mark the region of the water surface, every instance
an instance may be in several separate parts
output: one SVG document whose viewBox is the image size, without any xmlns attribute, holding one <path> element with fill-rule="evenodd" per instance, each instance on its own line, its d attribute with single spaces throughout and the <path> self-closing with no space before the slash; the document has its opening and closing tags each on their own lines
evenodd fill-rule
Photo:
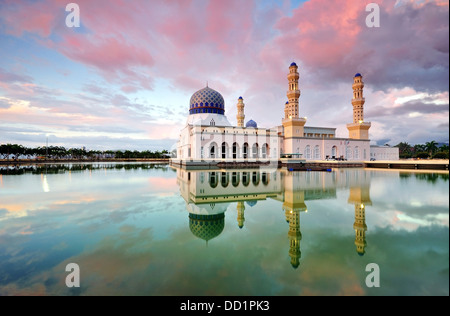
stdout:
<svg viewBox="0 0 450 316">
<path fill-rule="evenodd" d="M 0 295 L 449 295 L 449 190 L 448 173 L 419 173 L 387 170 L 341 169 L 331 172 L 288 172 L 277 170 L 231 170 L 227 172 L 208 172 L 177 170 L 164 165 L 134 164 L 101 164 L 47 166 L 0 169 Z M 80 268 L 80 288 L 68 288 L 65 284 L 67 263 L 77 263 Z M 380 287 L 366 287 L 366 267 L 368 263 L 376 263 L 380 269 Z"/>
</svg>

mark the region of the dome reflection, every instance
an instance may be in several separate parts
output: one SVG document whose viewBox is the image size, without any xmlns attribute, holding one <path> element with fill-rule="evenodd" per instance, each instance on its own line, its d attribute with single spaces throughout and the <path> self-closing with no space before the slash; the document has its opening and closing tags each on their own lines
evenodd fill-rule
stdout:
<svg viewBox="0 0 450 316">
<path fill-rule="evenodd" d="M 372 204 L 370 198 L 370 175 L 361 169 L 329 172 L 293 172 L 280 169 L 271 170 L 257 169 L 210 170 L 188 170 L 180 168 L 176 170 L 181 194 L 186 202 L 186 208 L 188 212 L 189 228 L 193 235 L 207 242 L 218 237 L 224 232 L 226 212 L 235 212 L 237 226 L 240 230 L 245 228 L 245 211 L 258 211 L 258 201 L 263 201 L 271 199 L 281 202 L 281 208 L 284 212 L 287 225 L 288 252 L 291 266 L 296 270 L 301 264 L 301 213 L 308 212 L 307 202 L 324 199 L 337 199 L 337 188 L 350 189 L 348 203 L 354 205 L 355 209 L 354 222 L 356 252 L 359 256 L 365 254 L 366 244 L 365 233 L 367 229 L 365 218 L 365 207 Z"/>
</svg>

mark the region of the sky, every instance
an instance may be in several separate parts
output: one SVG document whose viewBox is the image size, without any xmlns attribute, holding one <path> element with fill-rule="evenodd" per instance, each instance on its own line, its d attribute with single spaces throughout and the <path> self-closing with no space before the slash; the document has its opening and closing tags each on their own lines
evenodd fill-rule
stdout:
<svg viewBox="0 0 450 316">
<path fill-rule="evenodd" d="M 94 149 L 169 150 L 175 143 L 188 115 L 189 99 L 194 92 L 208 85 L 222 94 L 225 100 L 225 113 L 232 124 L 236 124 L 236 106 L 239 95 L 244 98 L 246 120 L 254 119 L 260 128 L 281 125 L 288 86 L 287 75 L 290 63 L 295 61 L 299 67 L 301 96 L 299 106 L 300 116 L 307 117 L 307 126 L 335 127 L 337 137 L 348 137 L 346 124 L 352 122 L 352 86 L 354 73 L 362 73 L 365 84 L 365 120 L 371 122 L 370 137 L 373 144 L 397 144 L 404 141 L 414 145 L 430 141 L 449 142 L 449 0 L 324 0 L 295 1 L 243 0 L 176 0 L 170 1 L 78 0 L 80 27 L 67 27 L 66 0 L 36 0 L 30 1 L 1 0 L 0 7 L 0 143 L 18 143 L 31 147 L 48 145 Z M 368 3 L 377 3 L 380 11 L 380 27 L 367 27 Z"/>
</svg>

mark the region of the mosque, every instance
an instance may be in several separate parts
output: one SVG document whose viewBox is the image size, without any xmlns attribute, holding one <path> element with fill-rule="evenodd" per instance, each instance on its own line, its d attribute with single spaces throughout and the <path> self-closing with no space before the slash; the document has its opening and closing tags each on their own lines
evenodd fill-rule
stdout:
<svg viewBox="0 0 450 316">
<path fill-rule="evenodd" d="M 299 88 L 299 75 L 297 63 L 293 62 L 289 66 L 287 100 L 284 106 L 284 117 L 281 121 L 281 125 L 270 128 L 261 128 L 255 121 L 250 120 L 245 123 L 245 105 L 243 97 L 239 97 L 237 101 L 237 126 L 232 125 L 225 114 L 225 104 L 223 95 L 207 86 L 192 95 L 189 106 L 189 115 L 185 126 L 182 130 L 171 160 L 172 165 L 184 167 L 195 166 L 210 166 L 222 162 L 277 162 L 282 158 L 300 159 L 307 161 L 333 160 L 364 161 L 378 157 L 384 160 L 399 160 L 398 148 L 370 146 L 369 131 L 372 123 L 364 121 L 364 109 L 365 99 L 363 95 L 364 84 L 362 75 L 358 72 L 353 79 L 353 97 L 352 101 L 353 109 L 353 122 L 346 125 L 349 133 L 347 138 L 336 138 L 336 128 L 307 126 L 305 117 L 300 117 L 299 102 L 301 92 Z"/>
</svg>

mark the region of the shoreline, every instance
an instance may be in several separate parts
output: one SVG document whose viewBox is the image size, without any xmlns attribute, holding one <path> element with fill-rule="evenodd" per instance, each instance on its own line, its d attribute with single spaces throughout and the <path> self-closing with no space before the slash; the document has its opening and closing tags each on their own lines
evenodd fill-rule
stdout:
<svg viewBox="0 0 450 316">
<path fill-rule="evenodd" d="M 416 160 L 378 161 L 343 162 L 318 160 L 316 161 L 310 161 L 299 164 L 279 163 L 278 167 L 296 170 L 321 170 L 324 168 L 352 168 L 387 169 L 416 170 L 448 170 L 449 160 Z M 173 165 L 169 158 L 121 158 L 119 159 L 48 159 L 50 160 L 34 159 L 6 160 L 0 160 L 0 166 L 42 165 L 49 164 L 68 164 L 99 163 L 142 163 L 165 164 Z M 247 163 L 243 162 L 239 163 L 231 163 L 219 162 L 213 166 L 206 164 L 179 166 L 180 168 L 203 170 L 204 169 L 220 169 L 251 168 L 258 168 L 263 167 L 268 164 L 259 162 Z"/>
<path fill-rule="evenodd" d="M 169 163 L 169 158 L 124 158 L 119 159 L 50 159 L 46 160 L 40 159 L 28 159 L 12 160 L 8 160 L 4 159 L 0 160 L 0 165 L 7 165 L 11 166 L 18 165 L 24 165 L 53 164 L 59 164 L 82 163 L 109 163 L 131 162 L 154 163 Z"/>
</svg>

